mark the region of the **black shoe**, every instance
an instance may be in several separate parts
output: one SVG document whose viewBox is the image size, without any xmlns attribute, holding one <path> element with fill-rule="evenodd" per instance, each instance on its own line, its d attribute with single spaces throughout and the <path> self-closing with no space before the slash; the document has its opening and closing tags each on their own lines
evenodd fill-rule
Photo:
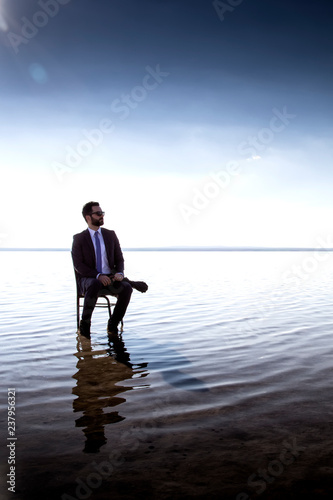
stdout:
<svg viewBox="0 0 333 500">
<path fill-rule="evenodd" d="M 148 286 L 145 282 L 141 281 L 132 281 L 127 278 L 124 278 L 123 281 L 127 281 L 132 287 L 142 293 L 144 293 L 148 290 Z"/>
<path fill-rule="evenodd" d="M 81 319 L 79 330 L 80 330 L 80 334 L 89 339 L 90 339 L 90 327 L 91 323 L 90 322 L 82 321 Z"/>
<path fill-rule="evenodd" d="M 109 319 L 108 322 L 107 330 L 109 334 L 117 334 L 118 332 L 118 324 L 112 321 L 112 319 Z"/>
</svg>

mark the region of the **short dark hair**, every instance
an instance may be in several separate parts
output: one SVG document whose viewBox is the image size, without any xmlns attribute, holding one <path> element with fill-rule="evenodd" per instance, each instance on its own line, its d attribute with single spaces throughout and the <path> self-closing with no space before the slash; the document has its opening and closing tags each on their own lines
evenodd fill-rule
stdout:
<svg viewBox="0 0 333 500">
<path fill-rule="evenodd" d="M 99 202 L 94 202 L 92 201 L 87 203 L 83 206 L 82 213 L 82 214 L 85 220 L 87 215 L 91 215 L 92 211 L 92 207 L 97 206 L 99 206 Z"/>
</svg>

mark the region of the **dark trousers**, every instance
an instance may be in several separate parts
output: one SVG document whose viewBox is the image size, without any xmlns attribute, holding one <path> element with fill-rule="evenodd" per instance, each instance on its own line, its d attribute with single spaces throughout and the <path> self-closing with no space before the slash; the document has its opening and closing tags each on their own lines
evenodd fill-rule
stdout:
<svg viewBox="0 0 333 500">
<path fill-rule="evenodd" d="M 117 295 L 117 302 L 114 308 L 112 316 L 112 323 L 116 326 L 123 319 L 133 291 L 132 287 L 127 281 L 114 281 L 106 287 L 96 278 L 84 278 L 80 278 L 80 287 L 85 296 L 82 317 L 82 321 L 90 323 L 92 314 L 96 304 L 99 292 L 101 291 L 108 295 Z"/>
</svg>

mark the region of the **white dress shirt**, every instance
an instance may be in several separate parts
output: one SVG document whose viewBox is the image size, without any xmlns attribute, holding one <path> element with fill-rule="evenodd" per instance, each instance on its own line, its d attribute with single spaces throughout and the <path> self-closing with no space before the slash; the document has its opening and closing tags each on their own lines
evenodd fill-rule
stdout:
<svg viewBox="0 0 333 500">
<path fill-rule="evenodd" d="M 111 272 L 108 261 L 106 251 L 104 240 L 102 234 L 100 226 L 98 230 L 99 235 L 101 248 L 102 266 L 102 273 L 97 274 L 97 278 L 100 274 L 110 274 Z M 95 252 L 95 257 L 96 255 L 96 244 L 94 235 L 96 231 L 88 227 L 89 232 L 94 246 Z"/>
</svg>

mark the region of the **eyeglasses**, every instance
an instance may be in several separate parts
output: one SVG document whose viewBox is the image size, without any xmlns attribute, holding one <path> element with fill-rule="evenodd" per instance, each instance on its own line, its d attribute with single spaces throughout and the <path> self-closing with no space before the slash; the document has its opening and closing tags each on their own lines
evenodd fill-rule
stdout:
<svg viewBox="0 0 333 500">
<path fill-rule="evenodd" d="M 98 216 L 104 216 L 105 214 L 105 212 L 101 211 L 97 211 L 93 212 L 89 215 L 93 215 L 96 214 Z"/>
</svg>

